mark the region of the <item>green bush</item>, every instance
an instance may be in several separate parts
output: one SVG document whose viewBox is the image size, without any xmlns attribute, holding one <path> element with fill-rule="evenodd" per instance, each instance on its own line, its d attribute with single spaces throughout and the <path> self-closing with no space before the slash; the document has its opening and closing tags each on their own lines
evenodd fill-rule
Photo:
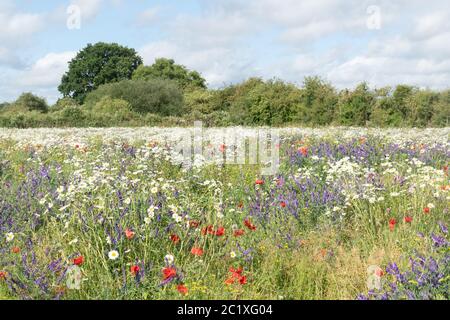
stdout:
<svg viewBox="0 0 450 320">
<path fill-rule="evenodd" d="M 48 106 L 44 98 L 39 97 L 28 92 L 29 93 L 23 93 L 14 103 L 15 105 L 24 107 L 25 108 L 29 111 L 33 111 L 34 110 L 43 112 L 47 112 L 48 108 Z"/>
<path fill-rule="evenodd" d="M 147 81 L 139 80 L 140 81 L 126 80 L 101 86 L 96 90 L 90 93 L 86 98 L 86 105 L 92 107 L 103 98 L 108 96 L 114 99 L 121 99 L 129 103 L 132 110 L 141 114 L 152 113 L 164 116 L 177 116 L 182 114 L 183 110 L 183 96 L 181 90 L 172 81 L 157 79 Z"/>
<path fill-rule="evenodd" d="M 188 91 L 184 93 L 185 113 L 189 113 L 197 111 L 203 114 L 207 114 L 212 112 L 216 109 L 217 105 L 214 104 L 214 91 L 210 90 L 202 89 L 198 89 L 194 90 Z"/>
<path fill-rule="evenodd" d="M 448 103 L 441 101 L 434 106 L 433 115 L 431 119 L 431 124 L 435 126 L 442 127 L 450 126 L 450 103 Z"/>
<path fill-rule="evenodd" d="M 354 91 L 344 90 L 340 95 L 337 110 L 338 108 L 337 122 L 342 125 L 359 126 L 365 126 L 368 121 L 369 121 L 372 110 L 374 99 L 373 93 L 369 89 L 366 83 L 361 83 L 363 84 L 358 85 Z"/>
<path fill-rule="evenodd" d="M 145 115 L 143 121 L 144 121 L 144 125 L 149 126 L 159 126 L 162 124 L 163 120 L 164 119 L 160 116 L 155 114 L 149 113 Z"/>
<path fill-rule="evenodd" d="M 228 111 L 230 117 L 229 121 L 236 124 L 243 125 L 280 125 L 284 123 L 291 122 L 300 107 L 301 92 L 299 88 L 292 84 L 286 83 L 280 80 L 270 80 L 266 82 L 258 78 L 253 78 L 234 88 L 234 94 L 230 100 L 231 104 Z"/>
<path fill-rule="evenodd" d="M 60 98 L 53 106 L 49 108 L 49 111 L 52 112 L 60 111 L 66 107 L 69 106 L 80 106 L 76 100 L 72 98 L 68 97 L 64 97 L 66 98 Z"/>
<path fill-rule="evenodd" d="M 329 125 L 335 118 L 335 110 L 338 99 L 335 88 L 330 84 L 319 77 L 306 77 L 303 83 L 301 103 L 296 114 L 293 115 L 295 122 L 310 125 Z"/>
<path fill-rule="evenodd" d="M 85 120 L 86 116 L 81 108 L 77 106 L 69 105 L 65 107 L 60 111 L 62 118 L 66 123 L 70 123 L 75 124 L 75 126 L 81 125 L 84 120 Z"/>
<path fill-rule="evenodd" d="M 114 99 L 108 96 L 106 96 L 94 105 L 91 111 L 91 117 L 96 118 L 104 119 L 105 122 L 119 124 L 119 123 L 129 121 L 138 118 L 137 114 L 131 110 L 131 105 L 127 101 L 120 99 Z"/>
</svg>

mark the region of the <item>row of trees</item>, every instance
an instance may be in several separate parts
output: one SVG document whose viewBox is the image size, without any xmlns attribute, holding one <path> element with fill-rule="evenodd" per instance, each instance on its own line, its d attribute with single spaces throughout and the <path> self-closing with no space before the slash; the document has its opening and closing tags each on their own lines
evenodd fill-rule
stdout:
<svg viewBox="0 0 450 320">
<path fill-rule="evenodd" d="M 98 43 L 85 47 L 69 64 L 69 71 L 63 76 L 59 89 L 64 97 L 52 106 L 48 106 L 45 100 L 30 93 L 23 94 L 12 104 L 0 104 L 0 125 L 14 127 L 41 126 L 100 126 L 123 125 L 189 125 L 195 120 L 203 120 L 208 125 L 222 126 L 231 125 L 270 125 L 279 126 L 292 124 L 314 126 L 337 125 L 368 126 L 448 126 L 450 117 L 450 90 L 439 92 L 403 85 L 374 89 L 369 88 L 365 82 L 352 89 L 338 90 L 329 83 L 318 77 L 306 77 L 301 87 L 276 79 L 266 81 L 259 78 L 251 78 L 241 83 L 226 86 L 219 89 L 208 89 L 205 81 L 198 72 L 189 70 L 170 59 L 160 58 L 151 66 L 144 66 L 141 59 L 134 50 L 114 44 Z"/>
</svg>

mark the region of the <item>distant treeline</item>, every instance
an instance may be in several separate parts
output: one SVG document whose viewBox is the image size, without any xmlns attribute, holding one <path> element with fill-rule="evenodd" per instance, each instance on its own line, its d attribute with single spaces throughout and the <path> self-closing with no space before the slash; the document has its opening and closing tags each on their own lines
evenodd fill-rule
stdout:
<svg viewBox="0 0 450 320">
<path fill-rule="evenodd" d="M 342 125 L 349 126 L 410 127 L 449 126 L 450 116 L 450 90 L 438 92 L 405 85 L 372 89 L 364 82 L 352 89 L 338 90 L 329 83 L 318 77 L 306 77 L 301 87 L 277 79 L 267 80 L 252 78 L 238 84 L 229 85 L 219 89 L 208 89 L 205 81 L 198 72 L 189 70 L 169 59 L 159 58 L 150 66 L 144 66 L 141 59 L 134 50 L 114 44 L 98 43 L 86 47 L 69 63 L 69 70 L 63 77 L 59 89 L 64 97 L 51 107 L 45 100 L 30 93 L 24 93 L 15 102 L 0 104 L 0 126 L 24 128 L 29 127 L 97 127 L 122 126 L 177 126 L 192 125 L 195 120 L 202 120 L 206 126 L 255 125 L 283 126 L 287 125 L 310 126 Z"/>
</svg>

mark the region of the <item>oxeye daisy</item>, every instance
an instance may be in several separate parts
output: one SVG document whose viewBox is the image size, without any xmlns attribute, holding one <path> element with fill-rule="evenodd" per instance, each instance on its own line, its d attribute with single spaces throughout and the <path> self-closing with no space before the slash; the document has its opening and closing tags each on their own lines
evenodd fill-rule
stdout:
<svg viewBox="0 0 450 320">
<path fill-rule="evenodd" d="M 116 250 L 111 250 L 110 252 L 109 250 L 108 256 L 110 260 L 116 260 L 119 256 L 119 252 Z"/>
<path fill-rule="evenodd" d="M 170 254 L 167 254 L 164 258 L 165 262 L 169 265 L 171 265 L 174 261 L 174 256 Z"/>
<path fill-rule="evenodd" d="M 7 233 L 6 232 L 5 238 L 6 236 L 6 241 L 9 242 L 11 242 L 14 238 L 14 234 L 11 232 Z"/>
</svg>

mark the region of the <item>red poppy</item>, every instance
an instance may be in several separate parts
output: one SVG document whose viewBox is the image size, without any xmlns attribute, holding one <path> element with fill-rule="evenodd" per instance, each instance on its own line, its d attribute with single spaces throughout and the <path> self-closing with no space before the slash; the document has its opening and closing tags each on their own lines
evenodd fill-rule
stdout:
<svg viewBox="0 0 450 320">
<path fill-rule="evenodd" d="M 225 233 L 225 229 L 224 227 L 220 227 L 216 230 L 215 235 L 218 236 L 223 236 Z"/>
<path fill-rule="evenodd" d="M 18 247 L 13 247 L 11 251 L 16 254 L 20 253 L 20 248 Z"/>
<path fill-rule="evenodd" d="M 247 277 L 245 276 L 241 276 L 239 279 L 239 283 L 242 285 L 246 284 L 247 282 Z"/>
<path fill-rule="evenodd" d="M 170 234 L 170 240 L 175 244 L 177 244 L 180 240 L 180 239 L 176 234 L 172 234 L 171 236 Z"/>
<path fill-rule="evenodd" d="M 214 234 L 213 226 L 211 225 L 210 225 L 206 227 L 203 227 L 201 231 L 202 235 L 213 234 Z"/>
<path fill-rule="evenodd" d="M 168 280 L 176 276 L 176 268 L 166 267 L 162 269 L 163 275 L 163 280 Z"/>
<path fill-rule="evenodd" d="M 137 265 L 133 265 L 130 267 L 130 271 L 135 277 L 140 271 L 140 267 Z"/>
<path fill-rule="evenodd" d="M 4 271 L 0 271 L 0 280 L 2 280 L 6 279 L 7 273 Z"/>
<path fill-rule="evenodd" d="M 307 156 L 308 152 L 308 149 L 305 147 L 303 146 L 298 149 L 298 150 L 303 156 Z"/>
<path fill-rule="evenodd" d="M 389 228 L 392 232 L 393 231 L 397 222 L 396 220 L 392 218 L 392 219 L 389 220 Z"/>
<path fill-rule="evenodd" d="M 80 255 L 80 256 L 77 257 L 73 259 L 73 264 L 79 266 L 83 264 L 84 262 L 84 257 Z"/>
<path fill-rule="evenodd" d="M 130 240 L 135 236 L 135 232 L 132 230 L 128 228 L 125 231 L 126 238 Z"/>
<path fill-rule="evenodd" d="M 226 149 L 226 145 L 225 144 L 221 144 L 219 147 L 219 151 L 223 153 Z"/>
<path fill-rule="evenodd" d="M 242 272 L 243 272 L 243 268 L 241 267 L 235 269 L 234 267 L 230 267 L 229 270 L 232 274 L 232 275 L 236 277 L 241 276 Z"/>
<path fill-rule="evenodd" d="M 411 216 L 407 216 L 405 217 L 404 218 L 404 222 L 407 223 L 411 223 L 413 219 Z"/>
<path fill-rule="evenodd" d="M 204 252 L 203 249 L 197 247 L 194 247 L 191 249 L 191 253 L 194 255 L 198 256 L 202 256 Z"/>
<path fill-rule="evenodd" d="M 177 289 L 180 294 L 185 295 L 188 293 L 188 289 L 185 285 L 181 284 L 177 286 Z"/>
<path fill-rule="evenodd" d="M 234 284 L 237 281 L 242 285 L 247 283 L 247 277 L 242 274 L 243 273 L 243 269 L 244 268 L 240 267 L 236 269 L 232 267 L 230 267 L 229 272 L 231 272 L 231 275 L 225 280 L 225 284 L 230 285 L 230 284 Z"/>
<path fill-rule="evenodd" d="M 263 185 L 264 183 L 264 181 L 260 179 L 257 179 L 255 182 L 256 185 Z"/>
<path fill-rule="evenodd" d="M 251 223 L 249 219 L 247 219 L 244 221 L 244 225 L 249 229 L 254 231 L 255 229 L 256 231 L 256 226 Z"/>
<path fill-rule="evenodd" d="M 238 229 L 234 231 L 234 236 L 236 237 L 241 236 L 246 232 L 242 229 Z"/>
<path fill-rule="evenodd" d="M 429 214 L 430 212 L 430 208 L 429 207 L 425 207 L 423 210 L 423 211 L 425 214 Z"/>
<path fill-rule="evenodd" d="M 286 202 L 282 201 L 281 203 L 280 201 L 280 206 L 283 208 L 287 207 L 286 206 Z"/>
</svg>

